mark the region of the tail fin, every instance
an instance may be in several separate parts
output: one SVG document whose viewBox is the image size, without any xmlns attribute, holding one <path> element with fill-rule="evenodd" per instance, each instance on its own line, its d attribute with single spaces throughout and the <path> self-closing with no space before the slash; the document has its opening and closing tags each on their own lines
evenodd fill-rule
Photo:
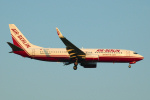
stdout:
<svg viewBox="0 0 150 100">
<path fill-rule="evenodd" d="M 22 49 L 29 48 L 42 48 L 37 46 L 36 46 L 30 43 L 21 32 L 14 24 L 9 24 L 9 26 L 12 37 L 14 45 Z"/>
</svg>

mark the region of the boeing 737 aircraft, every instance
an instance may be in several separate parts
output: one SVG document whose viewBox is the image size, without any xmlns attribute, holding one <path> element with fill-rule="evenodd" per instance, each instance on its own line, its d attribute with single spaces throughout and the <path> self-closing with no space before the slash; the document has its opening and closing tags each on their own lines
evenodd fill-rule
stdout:
<svg viewBox="0 0 150 100">
<path fill-rule="evenodd" d="M 57 33 L 59 37 L 62 41 L 65 44 L 66 48 L 45 48 L 34 45 L 29 42 L 17 27 L 13 24 L 9 24 L 11 34 L 13 42 L 13 44 L 9 42 L 7 42 L 8 44 L 12 49 L 13 50 L 9 53 L 14 53 L 20 55 L 24 57 L 28 57 L 28 58 L 40 60 L 44 61 L 57 62 L 63 62 L 65 66 L 73 63 L 74 65 L 73 69 L 76 70 L 77 70 L 77 65 L 79 64 L 85 68 L 96 68 L 97 64 L 97 62 L 103 62 L 122 63 L 129 63 L 129 65 L 128 67 L 131 68 L 131 66 L 130 64 L 135 64 L 136 62 L 144 59 L 144 57 L 133 51 L 128 50 L 116 49 L 81 49 L 76 46 L 73 44 L 67 39 L 62 35 L 58 28 L 56 28 Z"/>
</svg>

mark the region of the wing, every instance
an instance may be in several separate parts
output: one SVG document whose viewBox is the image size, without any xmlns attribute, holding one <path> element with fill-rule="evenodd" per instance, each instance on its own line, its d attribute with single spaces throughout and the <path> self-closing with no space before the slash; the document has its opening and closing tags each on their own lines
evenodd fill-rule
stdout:
<svg viewBox="0 0 150 100">
<path fill-rule="evenodd" d="M 66 46 L 66 49 L 70 56 L 70 58 L 76 59 L 74 58 L 83 59 L 84 59 L 86 54 L 81 50 L 73 44 L 62 35 L 58 28 L 56 28 L 57 32 L 57 33 L 59 37 L 63 42 Z"/>
</svg>

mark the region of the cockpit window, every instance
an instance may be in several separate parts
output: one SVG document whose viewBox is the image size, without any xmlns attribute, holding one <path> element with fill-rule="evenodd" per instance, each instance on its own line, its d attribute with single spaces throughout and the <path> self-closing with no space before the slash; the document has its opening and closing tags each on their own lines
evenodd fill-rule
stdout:
<svg viewBox="0 0 150 100">
<path fill-rule="evenodd" d="M 134 52 L 134 54 L 139 54 L 135 52 Z"/>
</svg>

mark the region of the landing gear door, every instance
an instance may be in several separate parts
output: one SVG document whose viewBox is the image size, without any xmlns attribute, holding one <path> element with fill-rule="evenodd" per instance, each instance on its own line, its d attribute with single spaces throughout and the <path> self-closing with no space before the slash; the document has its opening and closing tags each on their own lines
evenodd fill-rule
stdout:
<svg viewBox="0 0 150 100">
<path fill-rule="evenodd" d="M 130 51 L 126 51 L 126 56 L 130 56 Z"/>
</svg>

